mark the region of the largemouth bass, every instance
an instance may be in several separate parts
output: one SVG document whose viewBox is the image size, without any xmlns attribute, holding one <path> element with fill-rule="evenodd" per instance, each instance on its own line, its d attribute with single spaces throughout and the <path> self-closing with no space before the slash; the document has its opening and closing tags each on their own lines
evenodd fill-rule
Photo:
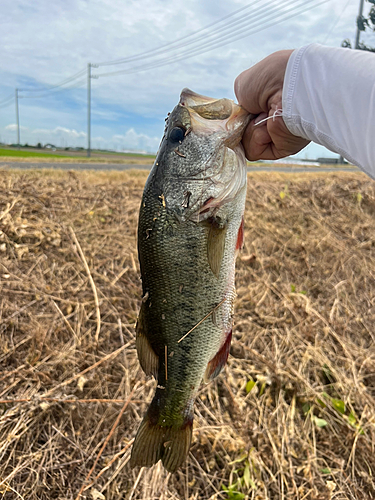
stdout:
<svg viewBox="0 0 375 500">
<path fill-rule="evenodd" d="M 146 182 L 139 215 L 138 248 L 143 290 L 143 298 L 136 329 L 136 346 L 140 363 L 145 373 L 157 379 L 156 393 L 138 430 L 132 450 L 131 465 L 150 466 L 160 460 L 168 471 L 175 472 L 185 459 L 191 444 L 194 400 L 202 380 L 206 382 L 217 376 L 225 364 L 229 353 L 232 333 L 236 252 L 243 243 L 243 219 L 246 191 L 246 160 L 240 140 L 251 115 L 229 99 L 214 100 L 183 89 L 179 103 L 168 117 L 165 131 L 155 163 Z"/>
</svg>

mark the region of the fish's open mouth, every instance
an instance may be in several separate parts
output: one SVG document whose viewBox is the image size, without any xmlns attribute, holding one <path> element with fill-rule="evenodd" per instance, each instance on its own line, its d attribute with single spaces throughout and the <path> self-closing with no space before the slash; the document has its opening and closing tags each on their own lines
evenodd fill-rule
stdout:
<svg viewBox="0 0 375 500">
<path fill-rule="evenodd" d="M 209 120 L 224 120 L 230 117 L 232 113 L 232 103 L 229 99 L 223 98 L 218 100 L 197 94 L 188 89 L 184 89 L 181 93 L 180 100 L 180 104 L 187 107 L 197 113 L 203 118 Z"/>
<path fill-rule="evenodd" d="M 228 147 L 232 149 L 237 146 L 241 140 L 243 132 L 251 116 L 244 108 L 227 98 L 217 99 L 203 96 L 185 88 L 181 93 L 180 98 L 179 105 L 184 107 L 188 110 L 190 117 L 192 131 L 198 134 L 209 134 L 218 133 L 223 136 L 224 144 Z"/>
</svg>

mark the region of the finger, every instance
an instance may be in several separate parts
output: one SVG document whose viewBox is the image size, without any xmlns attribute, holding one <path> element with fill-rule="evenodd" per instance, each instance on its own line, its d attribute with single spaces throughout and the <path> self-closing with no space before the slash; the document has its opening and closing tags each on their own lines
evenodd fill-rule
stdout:
<svg viewBox="0 0 375 500">
<path fill-rule="evenodd" d="M 256 76 L 254 73 L 254 66 L 242 72 L 236 79 L 234 84 L 234 88 L 235 94 L 239 104 L 241 105 L 252 114 L 258 114 L 265 110 L 261 108 L 259 97 L 259 93 L 256 88 L 257 86 L 257 81 Z"/>
<path fill-rule="evenodd" d="M 258 126 L 268 118 L 268 114 L 264 112 L 261 112 L 253 121 L 253 126 Z"/>
<path fill-rule="evenodd" d="M 268 112 L 270 107 L 270 102 L 275 94 L 282 91 L 287 63 L 293 50 L 282 50 L 270 55 L 252 67 L 244 71 L 236 78 L 234 86 L 235 93 L 239 103 L 248 111 L 253 114 L 258 114 L 261 112 Z"/>
<path fill-rule="evenodd" d="M 286 126 L 282 117 L 277 117 L 274 119 L 267 121 L 267 128 L 271 141 L 271 148 L 273 152 L 274 158 L 281 158 L 295 154 L 302 150 L 310 141 L 300 137 L 292 135 Z"/>
<path fill-rule="evenodd" d="M 272 153 L 272 149 L 271 147 L 272 141 L 267 128 L 267 123 L 265 122 L 257 124 L 260 120 L 267 116 L 264 112 L 254 120 L 250 122 L 244 133 L 242 141 L 245 151 L 246 156 L 249 161 L 255 161 L 259 159 L 274 159 L 272 158 L 268 158 Z"/>
<path fill-rule="evenodd" d="M 273 117 L 272 111 L 268 120 L 263 122 L 261 121 L 268 116 L 264 113 L 260 114 L 256 119 L 251 121 L 245 131 L 242 141 L 245 151 L 246 156 L 249 161 L 264 160 L 274 160 L 298 153 L 302 149 L 310 142 L 302 138 L 294 136 L 290 133 L 281 117 Z"/>
</svg>

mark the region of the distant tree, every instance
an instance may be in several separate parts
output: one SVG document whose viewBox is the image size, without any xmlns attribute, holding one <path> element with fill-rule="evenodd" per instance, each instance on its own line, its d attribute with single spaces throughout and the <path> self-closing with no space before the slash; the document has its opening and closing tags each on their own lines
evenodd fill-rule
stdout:
<svg viewBox="0 0 375 500">
<path fill-rule="evenodd" d="M 372 4 L 372 5 L 366 17 L 362 15 L 357 17 L 357 27 L 360 32 L 363 32 L 367 30 L 375 32 L 375 0 L 367 0 L 368 3 Z M 375 48 L 368 46 L 361 42 L 358 43 L 358 49 L 373 52 L 375 52 Z M 341 46 L 345 48 L 352 48 L 351 40 L 346 39 L 342 42 Z"/>
<path fill-rule="evenodd" d="M 41 143 L 39 142 L 38 141 L 37 148 L 39 149 L 43 148 L 42 147 Z"/>
</svg>

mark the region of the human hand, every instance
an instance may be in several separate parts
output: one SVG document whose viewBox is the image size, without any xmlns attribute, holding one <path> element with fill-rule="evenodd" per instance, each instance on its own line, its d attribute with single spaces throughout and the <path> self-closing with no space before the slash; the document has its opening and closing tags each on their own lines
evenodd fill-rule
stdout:
<svg viewBox="0 0 375 500">
<path fill-rule="evenodd" d="M 234 88 L 238 103 L 251 113 L 259 116 L 250 121 L 244 133 L 242 141 L 248 160 L 252 161 L 260 159 L 267 160 L 274 160 L 295 154 L 305 147 L 310 142 L 303 138 L 295 136 L 289 132 L 282 117 L 277 115 L 276 110 L 282 110 L 282 94 L 286 67 L 292 50 L 284 50 L 273 53 L 249 69 L 244 71 L 236 78 Z M 258 125 L 256 124 L 268 117 L 273 117 Z"/>
</svg>

